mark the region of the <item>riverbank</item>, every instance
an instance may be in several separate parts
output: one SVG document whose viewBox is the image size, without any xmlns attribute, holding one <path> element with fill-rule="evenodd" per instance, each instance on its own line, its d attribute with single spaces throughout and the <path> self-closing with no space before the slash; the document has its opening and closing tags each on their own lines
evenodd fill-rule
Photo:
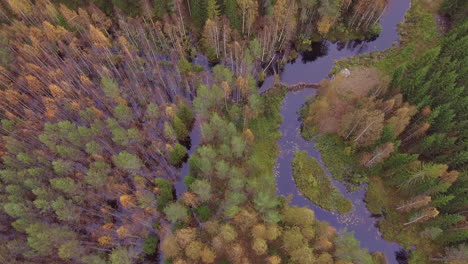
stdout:
<svg viewBox="0 0 468 264">
<path fill-rule="evenodd" d="M 345 184 L 334 180 L 323 159 L 333 160 L 333 156 L 322 155 L 317 148 L 320 144 L 311 141 L 307 141 L 301 137 L 300 130 L 301 124 L 298 112 L 305 102 L 312 100 L 316 93 L 316 89 L 305 89 L 298 91 L 292 91 L 288 93 L 282 103 L 281 112 L 283 119 L 280 128 L 282 136 L 278 141 L 280 151 L 275 168 L 277 179 L 278 195 L 291 196 L 291 204 L 297 206 L 306 206 L 314 210 L 318 219 L 331 223 L 335 228 L 353 231 L 363 247 L 368 248 L 370 252 L 382 251 L 389 263 L 395 264 L 405 259 L 406 254 L 398 244 L 383 240 L 376 226 L 378 220 L 368 211 L 363 200 L 365 193 L 363 189 L 352 193 L 347 191 Z M 391 2 L 386 12 L 382 18 L 383 32 L 378 38 L 367 42 L 353 41 L 346 43 L 333 43 L 326 41 L 318 43 L 312 43 L 312 52 L 303 51 L 296 60 L 286 64 L 284 71 L 280 73 L 280 78 L 283 83 L 289 86 L 293 86 L 299 83 L 318 83 L 325 78 L 333 66 L 335 60 L 377 50 L 383 50 L 391 47 L 393 42 L 398 41 L 398 34 L 396 30 L 396 24 L 402 20 L 408 7 L 408 1 L 403 4 L 395 2 Z M 310 156 L 316 159 L 336 187 L 348 198 L 353 202 L 354 210 L 349 214 L 343 216 L 323 210 L 300 194 L 293 179 L 292 174 L 293 169 L 291 163 L 297 150 L 306 150 Z M 260 89 L 260 93 L 273 87 L 275 77 L 269 76 Z"/>
<path fill-rule="evenodd" d="M 358 66 L 376 67 L 391 76 L 396 69 L 398 65 L 414 59 L 418 57 L 426 51 L 437 46 L 443 37 L 438 28 L 437 19 L 439 7 L 444 0 L 426 1 L 428 0 L 411 0 L 411 7 L 405 15 L 405 21 L 398 24 L 398 33 L 400 37 L 399 43 L 391 48 L 381 51 L 376 51 L 369 53 L 346 58 L 336 61 L 334 66 L 328 76 L 333 76 L 342 69 Z"/>
<path fill-rule="evenodd" d="M 335 66 L 330 73 L 330 77 L 344 68 L 352 68 L 358 66 L 375 67 L 391 77 L 400 64 L 413 61 L 427 51 L 437 46 L 440 42 L 442 38 L 436 22 L 437 12 L 442 1 L 436 1 L 412 0 L 412 6 L 405 16 L 405 22 L 399 25 L 398 30 L 401 37 L 400 44 L 390 49 L 380 52 L 375 52 L 337 61 Z M 396 210 L 395 208 L 405 202 L 406 197 L 402 197 L 399 191 L 394 188 L 388 186 L 380 175 L 383 172 L 376 170 L 369 170 L 366 174 L 369 183 L 367 189 L 365 200 L 369 209 L 373 214 L 385 216 L 379 222 L 379 227 L 385 239 L 391 241 L 396 241 L 408 249 L 412 248 L 409 263 L 429 263 L 429 256 L 433 255 L 437 252 L 441 252 L 441 248 L 425 237 L 421 236 L 425 226 L 417 224 L 403 227 L 403 223 L 407 222 L 407 217 Z"/>
</svg>

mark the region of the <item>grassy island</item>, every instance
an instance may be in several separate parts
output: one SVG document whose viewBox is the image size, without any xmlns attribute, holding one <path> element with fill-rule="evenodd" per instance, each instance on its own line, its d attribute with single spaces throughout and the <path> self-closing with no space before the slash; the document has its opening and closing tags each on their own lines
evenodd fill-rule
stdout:
<svg viewBox="0 0 468 264">
<path fill-rule="evenodd" d="M 337 210 L 341 215 L 352 211 L 352 204 L 350 200 L 343 197 L 343 196 L 340 192 L 334 185 L 318 162 L 313 158 L 307 156 L 307 152 L 303 151 L 297 151 L 292 162 L 293 170 L 293 176 L 297 186 L 302 193 L 311 201 L 320 207 L 326 210 L 331 211 Z"/>
</svg>

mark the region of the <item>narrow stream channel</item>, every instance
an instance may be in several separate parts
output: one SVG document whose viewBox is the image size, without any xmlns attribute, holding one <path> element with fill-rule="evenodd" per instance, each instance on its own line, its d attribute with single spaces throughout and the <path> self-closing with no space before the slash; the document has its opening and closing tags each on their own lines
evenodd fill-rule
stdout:
<svg viewBox="0 0 468 264">
<path fill-rule="evenodd" d="M 292 205 L 299 206 L 307 206 L 315 211 L 317 219 L 326 221 L 339 230 L 345 228 L 349 231 L 354 231 L 356 238 L 360 241 L 361 247 L 368 248 L 370 252 L 380 251 L 384 253 L 390 264 L 405 263 L 405 252 L 399 244 L 384 240 L 376 225 L 379 219 L 373 217 L 367 209 L 364 201 L 365 189 L 352 193 L 347 191 L 344 184 L 333 180 L 334 185 L 342 192 L 344 196 L 352 201 L 354 208 L 353 212 L 343 216 L 323 210 L 304 197 L 297 189 L 292 174 L 292 167 L 291 163 L 295 152 L 299 150 L 306 150 L 310 156 L 315 158 L 325 170 L 330 177 L 332 176 L 322 161 L 320 152 L 315 148 L 315 142 L 307 141 L 301 137 L 300 132 L 301 123 L 298 111 L 304 104 L 309 96 L 314 96 L 316 91 L 312 89 L 307 89 L 297 92 L 289 92 L 284 99 L 281 110 L 283 121 L 279 130 L 283 136 L 278 142 L 280 148 L 280 152 L 275 169 L 277 177 L 278 195 L 293 195 Z M 382 51 L 397 43 L 399 38 L 397 30 L 397 24 L 403 21 L 405 12 L 409 9 L 410 0 L 390 0 L 386 10 L 380 21 L 383 31 L 379 37 L 370 41 L 352 41 L 345 43 L 333 43 L 326 41 L 312 44 L 313 52 L 303 52 L 296 61 L 286 65 L 284 71 L 280 74 L 282 82 L 288 85 L 304 82 L 316 83 L 325 78 L 333 66 L 335 61 L 343 58 L 374 51 Z M 274 77 L 270 76 L 261 87 L 260 91 L 268 90 L 272 85 Z"/>
</svg>

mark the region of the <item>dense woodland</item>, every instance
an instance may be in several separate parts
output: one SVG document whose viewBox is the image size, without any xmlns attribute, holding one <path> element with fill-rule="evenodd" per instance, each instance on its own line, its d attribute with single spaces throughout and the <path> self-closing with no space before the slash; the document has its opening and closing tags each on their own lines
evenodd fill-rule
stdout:
<svg viewBox="0 0 468 264">
<path fill-rule="evenodd" d="M 370 185 L 366 199 L 372 212 L 387 216 L 380 224 L 385 237 L 405 243 L 418 245 L 421 250 L 416 252 L 412 263 L 466 261 L 466 242 L 468 238 L 466 214 L 468 191 L 468 175 L 466 171 L 468 162 L 467 128 L 467 99 L 468 27 L 467 21 L 459 18 L 466 12 L 466 4 L 447 1 L 442 5 L 443 11 L 452 17 L 453 28 L 433 47 L 425 51 L 414 60 L 407 60 L 393 70 L 391 77 L 370 66 L 353 68 L 350 78 L 339 72 L 331 82 L 323 82 L 318 98 L 304 109 L 303 117 L 304 121 L 303 136 L 313 138 L 317 132 L 333 134 L 319 139 L 319 150 L 335 154 L 332 158 L 326 153 L 323 158 L 330 163 L 340 160 L 333 170 L 335 178 L 357 185 L 369 180 L 363 174 L 369 175 Z M 348 168 L 348 173 L 342 174 L 343 168 Z M 434 244 L 428 247 L 428 239 Z M 441 248 L 445 248 L 445 252 L 437 252 Z M 378 68 L 380 63 L 374 63 Z"/>
<path fill-rule="evenodd" d="M 312 210 L 288 205 L 290 198 L 277 196 L 273 168 L 278 150 L 275 143 L 280 136 L 277 129 L 281 121 L 279 109 L 287 89 L 280 84 L 264 95 L 258 95 L 256 84 L 312 41 L 326 39 L 343 40 L 369 37 L 380 32 L 378 21 L 387 4 L 387 0 L 258 0 L 140 0 L 80 0 L 0 0 L 0 263 L 110 263 L 115 264 L 152 263 L 161 257 L 165 263 L 325 263 L 350 264 L 385 263 L 379 254 L 362 249 L 352 233 L 335 229 L 325 222 L 316 220 Z M 352 157 L 356 174 L 343 175 L 342 179 L 355 186 L 366 181 L 366 174 L 378 175 L 389 189 L 404 197 L 395 206 L 397 213 L 405 215 L 407 221 L 398 223 L 402 228 L 418 226 L 422 236 L 431 238 L 438 246 L 431 258 L 435 261 L 458 261 L 466 246 L 466 145 L 466 129 L 467 23 L 463 21 L 464 1 L 446 1 L 441 9 L 453 22 L 453 28 L 439 45 L 413 61 L 402 64 L 390 77 L 373 68 L 353 69 L 354 87 L 343 75 L 323 84 L 318 97 L 304 112 L 304 134 L 310 138 L 317 131 L 338 135 L 336 139 Z M 188 190 L 178 198 L 172 186 L 178 179 L 180 165 L 187 160 L 188 136 L 195 123 L 201 127 L 201 144 L 189 158 L 190 172 L 184 180 Z M 344 212 L 351 207 L 343 200 Z"/>
</svg>

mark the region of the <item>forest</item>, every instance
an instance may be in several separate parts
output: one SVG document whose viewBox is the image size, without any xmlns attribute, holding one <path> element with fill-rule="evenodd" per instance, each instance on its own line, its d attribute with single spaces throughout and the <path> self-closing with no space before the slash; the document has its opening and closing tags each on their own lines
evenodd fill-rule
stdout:
<svg viewBox="0 0 468 264">
<path fill-rule="evenodd" d="M 329 41 L 343 43 L 350 41 L 366 42 L 377 37 L 384 31 L 380 23 L 391 1 L 384 0 L 0 0 L 0 263 L 47 263 L 122 264 L 145 263 L 185 264 L 196 263 L 244 264 L 255 263 L 282 264 L 393 264 L 391 256 L 364 248 L 355 231 L 335 227 L 312 208 L 294 205 L 294 196 L 279 195 L 277 161 L 284 153 L 277 142 L 284 136 L 279 130 L 285 119 L 282 110 L 292 87 L 282 81 L 281 72 L 305 52 L 313 52 L 312 43 Z M 316 85 L 316 96 L 309 98 L 300 111 L 300 135 L 314 144 L 321 155 L 320 161 L 297 148 L 293 155 L 291 177 L 301 194 L 320 208 L 340 216 L 353 213 L 355 203 L 335 183 L 342 182 L 350 191 L 366 188 L 365 200 L 369 213 L 380 216 L 378 227 L 384 240 L 399 243 L 406 255 L 406 263 L 440 263 L 459 264 L 468 262 L 468 173 L 467 115 L 468 101 L 468 2 L 461 0 L 438 0 L 427 6 L 424 0 L 411 0 L 411 6 L 398 30 L 401 41 L 390 49 L 337 60 L 329 76 Z M 272 79 L 272 86 L 266 92 L 258 89 Z M 439 17 L 445 22 L 443 31 L 436 24 Z"/>
</svg>

